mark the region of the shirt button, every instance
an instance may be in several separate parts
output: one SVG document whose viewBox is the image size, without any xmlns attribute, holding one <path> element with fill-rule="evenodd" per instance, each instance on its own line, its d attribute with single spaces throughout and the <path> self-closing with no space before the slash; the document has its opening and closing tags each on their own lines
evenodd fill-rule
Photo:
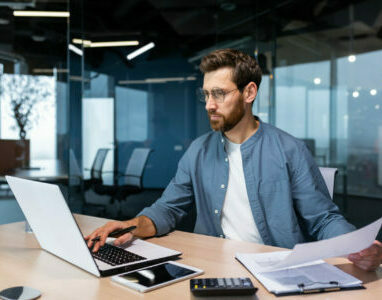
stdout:
<svg viewBox="0 0 382 300">
<path fill-rule="evenodd" d="M 228 158 L 225 158 L 225 162 L 228 162 Z"/>
<path fill-rule="evenodd" d="M 219 212 L 216 208 L 214 212 L 216 213 L 214 214 L 216 214 L 220 213 Z"/>
<path fill-rule="evenodd" d="M 224 143 L 224 139 L 222 137 L 221 142 Z"/>
<path fill-rule="evenodd" d="M 222 183 L 221 188 L 224 189 L 225 187 L 224 183 L 223 185 Z"/>
</svg>

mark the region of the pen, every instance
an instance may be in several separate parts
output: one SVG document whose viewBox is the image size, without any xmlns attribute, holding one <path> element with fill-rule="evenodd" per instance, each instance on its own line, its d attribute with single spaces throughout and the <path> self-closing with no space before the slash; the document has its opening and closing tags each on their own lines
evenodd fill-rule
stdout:
<svg viewBox="0 0 382 300">
<path fill-rule="evenodd" d="M 136 226 L 131 226 L 126 228 L 114 231 L 109 234 L 108 237 L 117 237 L 126 233 L 130 232 L 138 227 Z M 92 241 L 95 242 L 100 240 L 100 236 L 98 236 L 94 238 L 93 237 Z"/>
</svg>

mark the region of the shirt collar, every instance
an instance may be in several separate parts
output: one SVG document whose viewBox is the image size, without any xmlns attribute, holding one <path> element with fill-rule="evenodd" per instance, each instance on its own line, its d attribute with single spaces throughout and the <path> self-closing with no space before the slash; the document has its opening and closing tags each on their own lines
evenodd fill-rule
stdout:
<svg viewBox="0 0 382 300">
<path fill-rule="evenodd" d="M 245 149 L 252 146 L 252 145 L 258 141 L 263 134 L 263 123 L 259 117 L 254 115 L 254 117 L 258 122 L 259 120 L 259 126 L 256 132 L 249 138 L 243 143 L 241 145 L 241 149 Z M 223 146 L 224 147 L 226 142 L 226 138 L 223 133 L 224 132 L 219 131 L 218 134 L 219 140 Z"/>
</svg>

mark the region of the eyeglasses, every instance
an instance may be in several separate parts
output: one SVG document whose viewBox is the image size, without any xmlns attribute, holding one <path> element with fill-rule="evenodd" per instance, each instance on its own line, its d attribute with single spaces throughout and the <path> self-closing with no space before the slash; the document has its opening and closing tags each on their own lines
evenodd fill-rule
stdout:
<svg viewBox="0 0 382 300">
<path fill-rule="evenodd" d="M 218 103 L 223 103 L 226 95 L 236 90 L 238 90 L 238 88 L 233 89 L 229 91 L 226 91 L 222 89 L 216 88 L 213 89 L 209 92 L 200 88 L 198 91 L 198 97 L 201 102 L 203 102 L 207 103 L 210 96 Z"/>
</svg>

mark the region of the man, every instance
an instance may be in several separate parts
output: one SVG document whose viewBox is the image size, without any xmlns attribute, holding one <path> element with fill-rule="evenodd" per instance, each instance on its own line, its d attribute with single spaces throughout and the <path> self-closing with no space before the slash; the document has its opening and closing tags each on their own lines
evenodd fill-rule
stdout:
<svg viewBox="0 0 382 300">
<path fill-rule="evenodd" d="M 228 49 L 214 51 L 203 58 L 200 67 L 204 75 L 202 95 L 213 131 L 202 136 L 194 141 L 179 162 L 177 173 L 160 198 L 150 207 L 144 209 L 136 218 L 123 222 L 109 222 L 86 237 L 89 247 L 92 246 L 92 239 L 97 236 L 101 237 L 100 242 L 94 245 L 93 251 L 97 251 L 111 231 L 134 225 L 138 226 L 133 235 L 140 237 L 147 237 L 165 234 L 173 229 L 195 203 L 197 215 L 194 231 L 198 233 L 283 247 L 292 248 L 295 244 L 311 240 L 325 239 L 352 231 L 354 227 L 341 216 L 337 207 L 330 198 L 328 191 L 319 170 L 304 143 L 252 115 L 252 105 L 256 97 L 261 80 L 261 70 L 255 59 L 239 51 Z M 377 268 L 381 261 L 382 251 L 382 244 L 376 241 L 371 247 L 348 257 L 359 267 L 370 271 Z M 116 246 L 132 239 L 132 234 L 126 234 L 115 241 Z"/>
</svg>

